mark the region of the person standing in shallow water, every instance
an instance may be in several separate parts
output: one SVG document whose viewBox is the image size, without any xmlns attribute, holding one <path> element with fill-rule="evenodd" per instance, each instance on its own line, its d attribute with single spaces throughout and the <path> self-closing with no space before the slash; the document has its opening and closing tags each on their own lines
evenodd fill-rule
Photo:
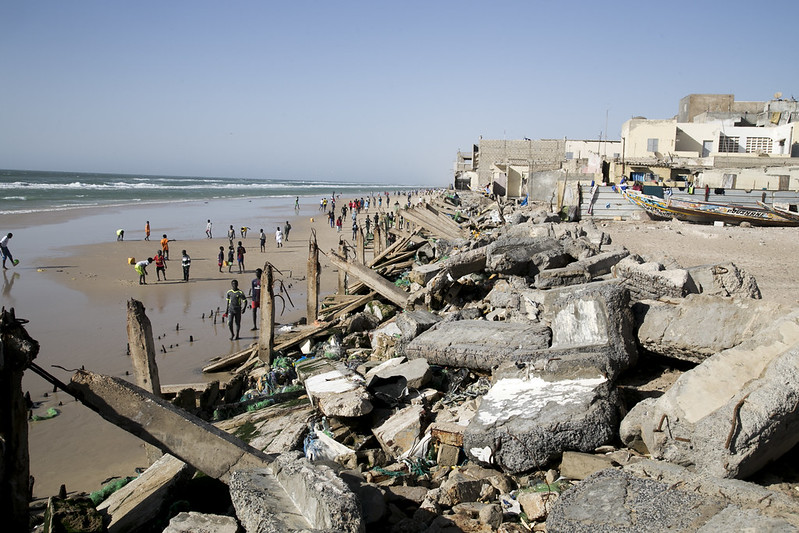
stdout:
<svg viewBox="0 0 799 533">
<path fill-rule="evenodd" d="M 156 266 L 157 281 L 161 281 L 161 273 L 166 282 L 166 272 L 165 274 L 166 266 L 165 259 L 161 250 L 158 250 L 156 255 L 154 256 L 153 260 Z"/>
<path fill-rule="evenodd" d="M 13 233 L 8 233 L 0 239 L 0 253 L 2 256 L 2 268 L 7 271 L 6 262 L 8 260 L 10 260 L 13 266 L 17 265 L 19 261 L 14 260 L 13 256 L 10 251 L 8 247 L 9 240 L 13 237 Z"/>
<path fill-rule="evenodd" d="M 218 259 L 218 263 L 219 271 L 221 274 L 225 256 L 225 251 L 223 246 L 220 246 L 219 248 Z"/>
<path fill-rule="evenodd" d="M 241 315 L 243 307 L 246 306 L 247 297 L 238 287 L 238 280 L 231 280 L 231 289 L 226 292 L 226 304 L 228 325 L 231 335 L 230 340 L 239 339 L 239 335 L 241 322 Z M 234 323 L 235 325 L 235 334 L 234 331 Z"/>
</svg>

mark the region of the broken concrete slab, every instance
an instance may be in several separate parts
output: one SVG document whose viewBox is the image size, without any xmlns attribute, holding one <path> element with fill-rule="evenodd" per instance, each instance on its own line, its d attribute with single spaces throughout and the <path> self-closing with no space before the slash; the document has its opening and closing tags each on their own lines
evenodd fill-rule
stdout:
<svg viewBox="0 0 799 533">
<path fill-rule="evenodd" d="M 648 351 L 667 357 L 691 362 L 700 363 L 712 355 L 737 345 L 753 336 L 785 315 L 788 310 L 774 303 L 746 298 L 732 298 L 702 294 L 689 294 L 685 298 L 663 302 L 647 300 L 636 303 L 633 308 L 637 325 L 637 334 L 640 345 Z"/>
<path fill-rule="evenodd" d="M 619 261 L 613 268 L 613 276 L 624 286 L 629 290 L 633 300 L 658 299 L 664 297 L 681 298 L 689 294 L 692 285 L 687 271 L 683 269 L 665 269 L 660 263 L 652 262 L 645 262 L 638 256 L 633 254 Z"/>
<path fill-rule="evenodd" d="M 761 299 L 761 294 L 755 278 L 731 262 L 718 264 L 698 266 L 687 268 L 692 286 L 692 291 L 708 295 L 715 295 L 725 297 L 735 296 L 743 298 Z"/>
<path fill-rule="evenodd" d="M 540 289 L 545 289 L 560 286 L 574 285 L 582 283 L 586 283 L 599 277 L 610 273 L 613 267 L 620 261 L 630 254 L 625 248 L 619 250 L 609 251 L 590 256 L 570 264 L 566 267 L 544 270 L 538 273 L 535 279 L 535 286 Z"/>
<path fill-rule="evenodd" d="M 746 478 L 799 443 L 799 416 L 796 399 L 799 395 L 799 311 L 795 311 L 751 339 L 711 357 L 698 366 L 680 376 L 668 391 L 658 399 L 648 398 L 636 405 L 623 420 L 620 431 L 623 442 L 632 448 L 641 440 L 654 458 L 667 460 L 680 465 L 692 465 L 696 471 L 719 477 Z"/>
<path fill-rule="evenodd" d="M 405 452 L 409 451 L 420 438 L 422 433 L 424 410 L 421 406 L 411 405 L 397 412 L 379 426 L 371 429 L 384 451 L 396 459 Z"/>
<path fill-rule="evenodd" d="M 462 321 L 442 322 L 412 340 L 404 350 L 409 359 L 425 358 L 432 364 L 487 370 L 505 361 L 521 359 L 537 350 L 543 350 L 549 348 L 552 332 L 548 327 L 540 324 L 528 323 L 491 322 L 482 320 L 460 320 Z"/>
<path fill-rule="evenodd" d="M 286 451 L 300 449 L 307 430 L 309 421 L 315 416 L 315 410 L 306 399 L 298 404 L 278 404 L 253 411 L 249 411 L 215 424 L 219 428 L 239 436 L 253 447 L 268 454 L 278 454 Z M 248 428 L 245 433 L 239 428 Z"/>
<path fill-rule="evenodd" d="M 429 329 L 441 320 L 440 316 L 427 310 L 420 309 L 418 310 L 408 310 L 397 315 L 396 320 L 396 324 L 402 334 L 402 341 L 409 342 L 420 334 Z"/>
<path fill-rule="evenodd" d="M 137 478 L 112 494 L 97 506 L 97 509 L 109 517 L 108 532 L 125 533 L 139 530 L 163 513 L 172 502 L 180 487 L 190 479 L 196 470 L 174 456 L 165 454 Z"/>
<path fill-rule="evenodd" d="M 78 371 L 73 376 L 68 389 L 85 405 L 96 411 L 104 418 L 165 452 L 171 454 L 210 476 L 226 482 L 232 470 L 269 464 L 271 458 L 218 428 L 119 378 L 100 375 L 85 371 Z"/>
<path fill-rule="evenodd" d="M 486 247 L 486 272 L 512 275 L 533 276 L 541 270 L 563 267 L 576 260 L 569 255 L 558 240 L 548 237 L 529 238 L 507 237 L 501 237 Z"/>
<path fill-rule="evenodd" d="M 274 533 L 315 529 L 334 530 L 350 532 L 364 532 L 361 508 L 355 496 L 329 467 L 314 466 L 298 452 L 280 455 L 270 468 L 264 468 L 235 471 L 231 477 L 230 484 L 231 498 L 238 518 L 247 533 Z"/>
<path fill-rule="evenodd" d="M 428 363 L 424 358 L 415 359 L 408 361 L 403 358 L 394 358 L 367 372 L 366 376 L 368 389 L 369 388 L 372 377 L 377 377 L 387 379 L 392 377 L 401 376 L 405 378 L 407 387 L 417 389 L 421 388 L 430 380 L 432 373 Z"/>
<path fill-rule="evenodd" d="M 496 466 L 509 473 L 517 473 L 541 467 L 558 458 L 566 450 L 590 451 L 611 441 L 615 436 L 618 423 L 618 396 L 606 378 L 598 375 L 569 379 L 552 380 L 552 376 L 517 372 L 515 377 L 499 378 L 482 400 L 476 414 L 464 431 L 463 447 L 469 458 Z"/>
<path fill-rule="evenodd" d="M 409 273 L 408 278 L 411 282 L 424 286 L 440 272 L 443 267 L 442 263 L 428 263 L 430 264 L 414 265 Z"/>
<path fill-rule="evenodd" d="M 606 469 L 596 473 L 562 494 L 555 503 L 547 519 L 547 531 L 555 533 L 592 533 L 598 531 L 612 531 L 620 533 L 638 533 L 670 531 L 711 533 L 721 531 L 740 531 L 744 527 L 753 531 L 799 531 L 799 505 L 789 497 L 746 482 L 718 479 L 698 474 L 677 466 L 648 460 L 618 469 Z"/>
<path fill-rule="evenodd" d="M 304 385 L 313 405 L 317 407 L 325 416 L 343 416 L 347 417 L 360 416 L 370 413 L 373 407 L 362 378 L 342 364 L 335 363 L 325 358 L 318 358 L 299 361 L 295 364 L 295 369 L 300 380 Z"/>
<path fill-rule="evenodd" d="M 235 518 L 229 516 L 201 513 L 192 511 L 190 512 L 181 512 L 171 519 L 168 526 L 163 531 L 163 533 L 237 533 L 239 529 L 238 523 Z"/>
</svg>

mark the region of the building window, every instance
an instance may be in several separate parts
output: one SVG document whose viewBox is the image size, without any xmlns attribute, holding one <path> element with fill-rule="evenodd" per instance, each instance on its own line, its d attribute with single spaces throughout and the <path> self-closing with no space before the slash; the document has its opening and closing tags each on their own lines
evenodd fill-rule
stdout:
<svg viewBox="0 0 799 533">
<path fill-rule="evenodd" d="M 746 142 L 746 153 L 772 153 L 772 139 L 767 137 L 747 137 Z"/>
<path fill-rule="evenodd" d="M 739 137 L 731 137 L 721 134 L 719 141 L 719 153 L 735 153 L 740 152 Z"/>
<path fill-rule="evenodd" d="M 647 139 L 647 151 L 650 152 L 657 152 L 658 150 L 658 139 L 656 138 L 651 138 Z"/>
</svg>

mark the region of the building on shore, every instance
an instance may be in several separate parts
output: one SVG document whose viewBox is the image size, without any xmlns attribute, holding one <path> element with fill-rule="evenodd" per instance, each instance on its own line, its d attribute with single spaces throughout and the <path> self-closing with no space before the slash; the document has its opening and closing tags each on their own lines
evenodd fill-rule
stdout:
<svg viewBox="0 0 799 533">
<path fill-rule="evenodd" d="M 528 195 L 533 199 L 546 201 L 561 197 L 568 183 L 618 183 L 623 179 L 673 187 L 706 186 L 717 188 L 772 190 L 799 190 L 799 103 L 794 99 L 782 99 L 778 92 L 771 101 L 736 101 L 733 94 L 692 94 L 680 99 L 678 114 L 669 119 L 632 118 L 621 126 L 621 140 L 494 140 L 480 139 L 470 152 L 458 152 L 454 168 L 455 188 L 485 191 L 510 201 Z"/>
</svg>

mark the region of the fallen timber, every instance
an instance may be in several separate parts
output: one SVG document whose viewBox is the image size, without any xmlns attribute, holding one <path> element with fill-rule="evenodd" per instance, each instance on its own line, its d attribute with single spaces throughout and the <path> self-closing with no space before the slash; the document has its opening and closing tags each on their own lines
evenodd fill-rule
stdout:
<svg viewBox="0 0 799 533">
<path fill-rule="evenodd" d="M 366 285 L 376 292 L 401 308 L 405 307 L 408 301 L 408 293 L 384 278 L 368 267 L 357 263 L 349 262 L 335 252 L 331 250 L 328 258 L 332 264 L 349 274 L 356 276 Z"/>
<path fill-rule="evenodd" d="M 210 476 L 229 484 L 236 473 L 243 471 L 257 471 L 260 482 L 260 492 L 270 495 L 263 502 L 269 525 L 279 530 L 290 531 L 311 528 L 329 529 L 335 526 L 342 527 L 341 518 L 345 514 L 350 522 L 343 527 L 349 531 L 363 531 L 359 516 L 353 516 L 353 496 L 339 483 L 339 489 L 345 491 L 339 498 L 321 497 L 325 490 L 314 489 L 320 481 L 312 476 L 314 468 L 309 463 L 299 469 L 291 465 L 290 459 L 281 462 L 277 470 L 270 468 L 279 457 L 261 452 L 222 430 L 119 378 L 104 376 L 81 370 L 75 374 L 65 390 L 105 419 Z M 338 510 L 337 505 L 347 506 L 347 511 Z"/>
</svg>

